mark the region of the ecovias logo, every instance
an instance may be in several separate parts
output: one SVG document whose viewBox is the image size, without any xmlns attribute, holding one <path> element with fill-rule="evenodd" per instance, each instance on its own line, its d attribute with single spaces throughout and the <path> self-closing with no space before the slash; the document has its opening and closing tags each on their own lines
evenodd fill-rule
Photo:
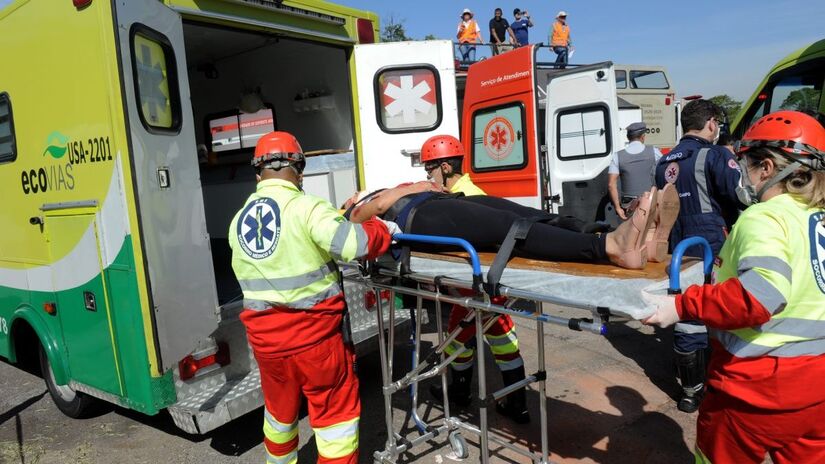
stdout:
<svg viewBox="0 0 825 464">
<path fill-rule="evenodd" d="M 60 159 L 65 155 L 68 149 L 67 145 L 69 139 L 58 131 L 54 131 L 47 136 L 47 146 L 43 153 L 44 157 L 47 153 L 55 159 Z"/>
<path fill-rule="evenodd" d="M 34 169 L 29 169 L 21 171 L 21 185 L 24 195 L 43 193 L 48 191 L 73 190 L 75 186 L 75 181 L 70 162 L 60 162 L 56 163 L 52 160 L 61 160 L 69 150 L 69 138 L 57 131 L 53 131 L 47 136 L 45 148 L 42 153 L 44 166 Z"/>
</svg>

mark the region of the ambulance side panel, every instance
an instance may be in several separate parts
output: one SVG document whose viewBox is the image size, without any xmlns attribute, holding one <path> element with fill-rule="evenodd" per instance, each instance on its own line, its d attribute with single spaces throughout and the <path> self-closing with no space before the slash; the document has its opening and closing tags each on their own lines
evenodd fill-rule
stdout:
<svg viewBox="0 0 825 464">
<path fill-rule="evenodd" d="M 0 236 L 0 356 L 14 359 L 24 354 L 15 351 L 24 348 L 30 358 L 36 346 L 15 345 L 15 337 L 29 325 L 37 335 L 53 365 L 57 383 L 151 414 L 174 399 L 171 382 L 160 374 L 156 359 L 155 343 L 132 186 L 132 169 L 124 123 L 112 3 L 99 0 L 79 10 L 71 2 L 17 1 L 0 12 L 0 47 L 4 54 L 4 68 L 0 76 L 0 114 L 5 107 L 13 126 L 14 154 L 0 160 L 0 177 L 5 205 L 0 211 L 0 221 L 5 230 Z"/>
</svg>

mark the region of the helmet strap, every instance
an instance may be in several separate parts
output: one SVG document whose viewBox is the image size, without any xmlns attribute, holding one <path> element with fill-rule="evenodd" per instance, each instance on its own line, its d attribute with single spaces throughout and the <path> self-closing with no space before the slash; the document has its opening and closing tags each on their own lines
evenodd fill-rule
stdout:
<svg viewBox="0 0 825 464">
<path fill-rule="evenodd" d="M 799 161 L 795 161 L 789 165 L 775 176 L 767 181 L 757 192 L 757 199 L 762 202 L 762 197 L 765 192 L 779 182 L 783 180 L 791 175 L 798 169 L 803 166 Z M 744 175 L 748 175 L 745 172 Z"/>
</svg>

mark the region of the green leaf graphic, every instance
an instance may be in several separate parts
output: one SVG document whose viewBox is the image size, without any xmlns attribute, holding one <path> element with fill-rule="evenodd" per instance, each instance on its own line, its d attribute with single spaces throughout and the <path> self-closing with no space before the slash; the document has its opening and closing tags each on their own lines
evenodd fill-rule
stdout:
<svg viewBox="0 0 825 464">
<path fill-rule="evenodd" d="M 48 135 L 47 140 L 48 147 L 43 151 L 43 157 L 48 152 L 53 158 L 58 159 L 64 156 L 67 150 L 68 137 L 57 131 L 54 131 Z"/>
<path fill-rule="evenodd" d="M 52 146 L 48 146 L 43 154 L 44 156 L 48 152 L 53 158 L 58 159 L 64 156 L 67 150 L 65 146 L 64 147 Z"/>
</svg>

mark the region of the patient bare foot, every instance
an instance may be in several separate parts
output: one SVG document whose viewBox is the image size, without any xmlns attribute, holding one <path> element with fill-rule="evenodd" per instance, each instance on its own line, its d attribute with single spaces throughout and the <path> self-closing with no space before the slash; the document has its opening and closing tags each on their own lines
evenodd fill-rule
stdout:
<svg viewBox="0 0 825 464">
<path fill-rule="evenodd" d="M 638 207 L 631 218 L 623 223 L 614 231 L 606 235 L 606 251 L 610 262 L 624 268 L 637 269 L 644 268 L 647 261 L 647 252 L 645 242 L 649 230 L 653 227 L 657 204 L 657 189 L 654 187 L 640 198 Z"/>
</svg>

